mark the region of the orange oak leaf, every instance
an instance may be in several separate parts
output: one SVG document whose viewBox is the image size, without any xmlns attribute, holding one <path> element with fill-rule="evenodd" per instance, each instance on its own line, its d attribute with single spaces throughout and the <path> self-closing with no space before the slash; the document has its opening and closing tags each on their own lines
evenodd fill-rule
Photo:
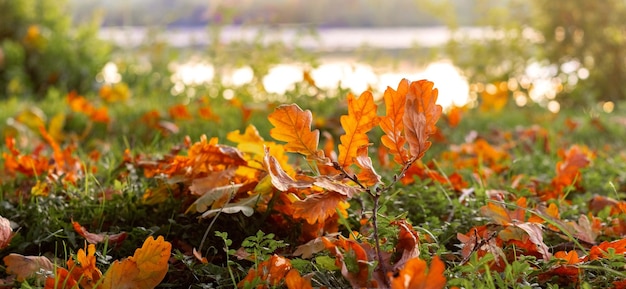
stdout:
<svg viewBox="0 0 626 289">
<path fill-rule="evenodd" d="M 42 256 L 24 256 L 19 254 L 11 253 L 3 258 L 4 263 L 6 266 L 6 274 L 16 275 L 17 281 L 22 282 L 26 279 L 35 276 L 40 276 L 42 277 L 46 275 L 37 275 L 35 274 L 41 271 L 54 271 L 54 266 L 50 260 L 46 257 Z"/>
<path fill-rule="evenodd" d="M 70 274 L 74 280 L 78 280 L 81 287 L 87 289 L 91 289 L 99 280 L 102 276 L 101 272 L 96 266 L 96 261 L 95 254 L 96 250 L 94 244 L 89 244 L 86 254 L 84 249 L 79 249 L 76 256 L 78 263 L 75 263 L 72 257 L 67 261 L 67 265 L 69 269 Z"/>
<path fill-rule="evenodd" d="M 44 289 L 79 289 L 77 281 L 72 277 L 67 269 L 60 267 L 56 267 L 54 271 L 54 276 L 51 276 L 46 279 Z"/>
<path fill-rule="evenodd" d="M 341 270 L 342 275 L 349 281 L 354 288 L 375 287 L 369 280 L 369 269 L 368 265 L 369 261 L 368 255 L 365 249 L 356 240 L 342 238 L 332 241 L 324 237 L 322 239 L 325 246 L 333 256 L 337 256 L 335 263 Z M 357 266 L 348 266 L 347 264 L 357 264 Z"/>
<path fill-rule="evenodd" d="M 329 193 L 315 194 L 308 195 L 304 200 L 296 200 L 293 204 L 294 212 L 292 217 L 305 219 L 310 224 L 314 224 L 319 221 L 321 223 L 325 221 L 329 217 L 335 214 L 340 202 L 345 201 L 346 196 L 333 192 L 327 192 Z"/>
<path fill-rule="evenodd" d="M 108 235 L 104 233 L 96 234 L 88 232 L 85 227 L 81 226 L 78 222 L 73 221 L 72 224 L 73 227 L 76 232 L 87 240 L 90 244 L 95 244 L 107 241 L 111 244 L 119 244 L 124 241 L 127 236 L 127 232 L 123 232 L 116 234 Z"/>
<path fill-rule="evenodd" d="M 8 246 L 10 242 L 14 235 L 11 225 L 11 222 L 7 219 L 1 216 L 0 217 L 0 249 L 2 249 Z"/>
<path fill-rule="evenodd" d="M 442 112 L 442 107 L 436 104 L 438 94 L 438 90 L 433 88 L 434 83 L 426 80 L 419 80 L 410 84 L 406 99 L 405 110 L 403 121 L 406 139 L 409 144 L 409 151 L 413 159 L 420 159 L 432 143 L 428 140 L 429 136 L 435 133 L 437 129 L 435 125 L 439 118 Z"/>
<path fill-rule="evenodd" d="M 618 240 L 611 242 L 605 241 L 598 245 L 591 248 L 589 252 L 589 255 L 584 258 L 584 261 L 594 260 L 599 259 L 605 257 L 607 253 L 609 248 L 613 248 L 616 254 L 626 254 L 626 238 Z"/>
<path fill-rule="evenodd" d="M 556 168 L 556 175 L 552 181 L 552 185 L 559 196 L 565 192 L 566 187 L 579 184 L 582 178 L 581 169 L 586 167 L 590 164 L 593 157 L 593 153 L 588 148 L 583 146 L 574 145 L 565 152 L 561 151 L 559 153 L 563 159 L 562 161 L 557 163 Z"/>
<path fill-rule="evenodd" d="M 283 257 L 276 255 L 272 255 L 269 259 L 259 264 L 257 269 L 252 268 L 249 270 L 247 276 L 236 285 L 241 288 L 247 284 L 253 282 L 257 277 L 266 282 L 271 286 L 274 287 L 278 286 L 292 268 L 291 262 L 287 259 Z M 260 286 L 259 288 L 269 288 L 269 286 L 267 287 Z"/>
<path fill-rule="evenodd" d="M 559 264 L 545 272 L 539 274 L 538 278 L 541 283 L 549 281 L 552 283 L 569 284 L 575 284 L 579 282 L 579 277 L 581 273 L 582 269 L 575 265 L 581 262 L 576 251 L 573 250 L 569 252 L 559 251 L 554 254 L 554 258 L 559 259 Z"/>
<path fill-rule="evenodd" d="M 360 147 L 368 145 L 369 141 L 367 134 L 372 128 L 378 125 L 379 119 L 377 115 L 377 106 L 374 102 L 373 96 L 371 92 L 365 91 L 357 98 L 351 93 L 348 94 L 348 115 L 341 116 L 340 121 L 345 134 L 340 137 L 340 143 L 338 147 L 338 162 L 341 167 L 347 167 L 354 163 L 354 160 L 357 156 L 357 151 Z"/>
<path fill-rule="evenodd" d="M 402 79 L 399 84 L 397 90 L 394 90 L 390 87 L 387 88 L 383 96 L 386 108 L 386 115 L 380 119 L 380 126 L 385 134 L 381 138 L 382 144 L 389 149 L 389 153 L 393 155 L 396 162 L 400 164 L 407 163 L 408 159 L 405 147 L 406 140 L 403 134 L 404 125 L 403 122 L 403 118 L 405 111 L 406 96 L 408 92 L 409 83 L 407 79 Z"/>
<path fill-rule="evenodd" d="M 145 241 L 142 247 L 136 250 L 133 256 L 127 258 L 122 261 L 114 261 L 103 277 L 103 282 L 96 288 L 103 289 L 151 289 L 157 286 L 164 278 L 168 270 L 168 261 L 170 257 L 171 249 L 171 243 L 165 241 L 163 237 L 159 236 L 156 240 L 151 235 Z"/>
<path fill-rule="evenodd" d="M 410 259 L 403 268 L 396 273 L 389 272 L 388 275 L 390 279 L 391 289 L 437 289 L 444 288 L 446 283 L 446 279 L 443 273 L 445 269 L 445 264 L 440 260 L 438 256 L 434 256 L 429 267 L 427 270 L 427 265 L 424 260 L 417 258 Z"/>
<path fill-rule="evenodd" d="M 303 278 L 300 274 L 296 269 L 291 269 L 287 274 L 285 277 L 285 283 L 288 289 L 311 289 L 313 288 L 310 280 L 311 279 Z"/>
<path fill-rule="evenodd" d="M 276 108 L 268 117 L 269 121 L 275 127 L 270 130 L 270 135 L 277 140 L 287 142 L 285 146 L 286 151 L 299 153 L 313 159 L 322 158 L 322 152 L 317 150 L 319 139 L 319 130 L 311 131 L 312 115 L 310 110 L 303 111 L 297 104 L 283 105 Z"/>
</svg>

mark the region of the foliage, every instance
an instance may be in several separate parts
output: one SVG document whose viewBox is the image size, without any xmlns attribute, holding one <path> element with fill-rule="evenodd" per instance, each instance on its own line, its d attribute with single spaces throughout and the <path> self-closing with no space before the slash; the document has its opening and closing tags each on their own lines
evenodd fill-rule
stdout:
<svg viewBox="0 0 626 289">
<path fill-rule="evenodd" d="M 625 81 L 624 65 L 614 65 L 625 61 L 625 57 L 621 51 L 625 40 L 623 33 L 626 7 L 622 1 L 606 1 L 599 3 L 584 1 L 570 1 L 565 5 L 551 1 L 538 0 L 534 1 L 482 1 L 476 1 L 473 13 L 484 16 L 476 24 L 484 28 L 478 39 L 460 29 L 454 12 L 455 6 L 449 1 L 434 3 L 430 9 L 442 17 L 455 35 L 446 46 L 445 50 L 440 56 L 450 59 L 463 70 L 469 81 L 477 85 L 471 89 L 476 98 L 495 93 L 495 89 L 485 89 L 486 86 L 505 83 L 504 88 L 499 88 L 509 99 L 530 98 L 544 104 L 555 98 L 563 106 L 588 106 L 607 101 L 617 104 L 626 100 L 626 93 L 622 87 L 613 85 Z M 545 93 L 534 91 L 537 79 L 544 81 L 542 85 L 550 85 L 554 91 Z"/>
<path fill-rule="evenodd" d="M 45 97 L 50 89 L 66 92 L 74 90 L 84 92 L 93 89 L 95 76 L 108 59 L 109 45 L 98 39 L 99 22 L 97 17 L 90 23 L 74 27 L 67 9 L 66 1 L 50 1 L 34 0 L 18 1 L 2 0 L 0 6 L 3 16 L 0 20 L 0 98 L 18 95 L 34 95 L 40 97 Z"/>
</svg>

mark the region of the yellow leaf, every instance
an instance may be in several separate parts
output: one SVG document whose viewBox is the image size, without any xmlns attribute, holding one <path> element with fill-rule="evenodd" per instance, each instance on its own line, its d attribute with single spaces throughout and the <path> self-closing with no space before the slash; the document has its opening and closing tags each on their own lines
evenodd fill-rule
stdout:
<svg viewBox="0 0 626 289">
<path fill-rule="evenodd" d="M 168 261 L 170 257 L 171 249 L 171 244 L 165 240 L 161 235 L 155 240 L 151 235 L 145 241 L 142 247 L 136 250 L 134 255 L 122 261 L 115 261 L 107 271 L 103 277 L 103 282 L 96 288 L 105 289 L 151 289 L 156 287 L 164 278 L 168 270 Z"/>
<path fill-rule="evenodd" d="M 62 142 L 65 137 L 64 133 L 63 132 L 63 128 L 65 124 L 65 120 L 66 118 L 64 113 L 58 113 L 50 120 L 48 128 L 48 131 L 51 137 L 58 142 Z"/>
</svg>

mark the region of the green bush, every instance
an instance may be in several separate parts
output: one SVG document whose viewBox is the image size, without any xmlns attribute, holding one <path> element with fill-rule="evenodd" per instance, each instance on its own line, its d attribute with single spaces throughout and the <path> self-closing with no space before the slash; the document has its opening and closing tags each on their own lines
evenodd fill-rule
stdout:
<svg viewBox="0 0 626 289">
<path fill-rule="evenodd" d="M 45 97 L 50 87 L 63 91 L 77 90 L 79 93 L 92 89 L 96 75 L 108 59 L 110 49 L 109 45 L 98 39 L 99 20 L 97 16 L 89 23 L 78 25 L 72 23 L 66 1 L 38 0 L 0 0 L 0 10 L 3 14 L 0 18 L 0 98 L 7 98 L 11 96 L 19 96 L 32 95 L 39 98 Z"/>
</svg>

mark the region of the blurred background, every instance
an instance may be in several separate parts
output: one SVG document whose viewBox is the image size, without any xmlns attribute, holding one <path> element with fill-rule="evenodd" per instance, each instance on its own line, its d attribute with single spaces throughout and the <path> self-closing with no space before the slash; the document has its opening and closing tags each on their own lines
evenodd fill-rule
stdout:
<svg viewBox="0 0 626 289">
<path fill-rule="evenodd" d="M 479 107 L 492 110 L 530 106 L 544 107 L 555 113 L 564 107 L 595 107 L 611 113 L 626 97 L 626 0 L 591 1 L 509 0 L 401 0 L 379 1 L 372 0 L 320 1 L 290 0 L 138 0 L 116 1 L 92 0 L 0 0 L 0 98 L 23 97 L 43 98 L 73 90 L 83 93 L 96 90 L 105 85 L 118 85 L 118 90 L 138 96 L 157 92 L 192 99 L 202 96 L 233 98 L 256 101 L 269 100 L 286 101 L 293 97 L 313 96 L 317 98 L 333 97 L 351 91 L 358 93 L 366 89 L 382 91 L 388 86 L 395 86 L 401 78 L 433 80 L 440 91 L 440 100 L 444 107 Z"/>
</svg>

